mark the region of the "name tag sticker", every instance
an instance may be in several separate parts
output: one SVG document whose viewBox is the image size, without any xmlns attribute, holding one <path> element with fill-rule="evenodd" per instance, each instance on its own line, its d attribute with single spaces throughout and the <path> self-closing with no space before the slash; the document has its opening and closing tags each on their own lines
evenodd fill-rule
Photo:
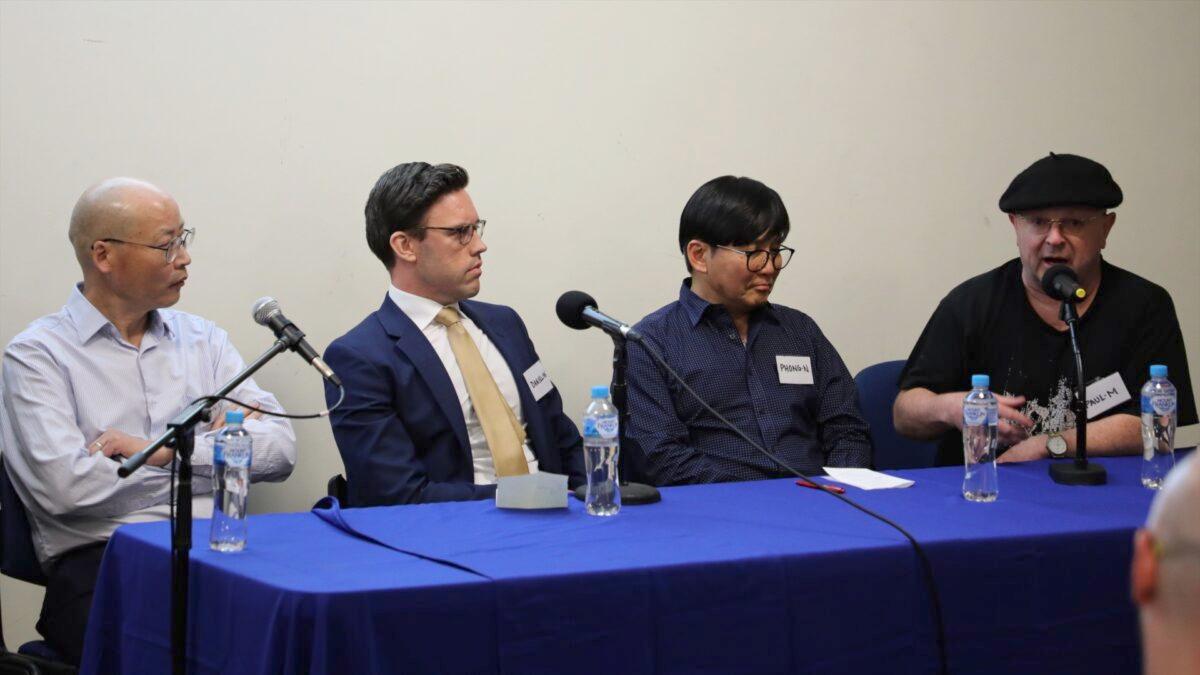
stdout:
<svg viewBox="0 0 1200 675">
<path fill-rule="evenodd" d="M 554 388 L 554 386 L 548 375 L 547 371 L 539 360 L 524 372 L 524 377 L 535 399 L 540 400 Z"/>
<path fill-rule="evenodd" d="M 810 356 L 793 356 L 777 355 L 776 360 L 780 384 L 810 385 L 814 383 Z"/>
<path fill-rule="evenodd" d="M 1089 420 L 1131 399 L 1131 396 L 1122 379 L 1119 372 L 1115 372 L 1110 375 L 1096 381 L 1087 386 L 1085 392 L 1087 403 L 1088 418 Z"/>
</svg>

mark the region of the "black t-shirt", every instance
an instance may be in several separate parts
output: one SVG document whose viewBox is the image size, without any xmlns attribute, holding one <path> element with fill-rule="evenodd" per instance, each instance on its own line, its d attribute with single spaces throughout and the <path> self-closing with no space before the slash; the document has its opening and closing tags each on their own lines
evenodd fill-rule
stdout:
<svg viewBox="0 0 1200 675">
<path fill-rule="evenodd" d="M 941 301 L 916 344 L 899 379 L 900 390 L 922 387 L 937 393 L 969 390 L 971 374 L 989 374 L 993 392 L 1027 398 L 1022 412 L 1036 421 L 1030 435 L 1047 434 L 1076 426 L 1071 406 L 1075 378 L 1074 360 L 1068 331 L 1060 332 L 1043 322 L 1028 301 L 1021 277 L 1021 261 L 1016 258 L 995 269 L 971 279 L 956 287 Z M 1181 331 L 1170 295 L 1161 287 L 1131 273 L 1102 261 L 1100 285 L 1093 301 L 1077 325 L 1086 383 L 1118 373 L 1130 395 L 1129 400 L 1092 418 L 1097 419 L 1120 413 L 1140 415 L 1140 389 L 1149 378 L 1148 368 L 1151 363 L 1168 365 L 1168 377 L 1178 390 L 1178 425 L 1196 424 L 1197 416 Z M 961 433 L 954 429 L 939 440 L 938 465 L 962 463 Z"/>
</svg>

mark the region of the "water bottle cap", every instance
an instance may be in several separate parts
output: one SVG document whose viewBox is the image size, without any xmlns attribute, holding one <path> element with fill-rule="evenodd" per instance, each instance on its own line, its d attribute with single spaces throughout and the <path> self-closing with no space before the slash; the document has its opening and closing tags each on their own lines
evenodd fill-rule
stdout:
<svg viewBox="0 0 1200 675">
<path fill-rule="evenodd" d="M 982 388 L 987 389 L 990 385 L 990 379 L 989 375 L 983 374 L 974 374 L 971 378 L 971 382 L 972 388 Z"/>
<path fill-rule="evenodd" d="M 227 425 L 232 424 L 242 424 L 244 421 L 244 415 L 243 411 L 238 410 L 234 411 L 227 411 L 225 415 L 225 422 Z"/>
<path fill-rule="evenodd" d="M 1166 365 L 1160 364 L 1154 364 L 1149 367 L 1150 376 L 1153 378 L 1163 378 L 1167 377 L 1168 369 Z"/>
<path fill-rule="evenodd" d="M 591 388 L 591 398 L 595 399 L 598 398 L 608 398 L 610 394 L 608 385 L 598 385 Z"/>
</svg>

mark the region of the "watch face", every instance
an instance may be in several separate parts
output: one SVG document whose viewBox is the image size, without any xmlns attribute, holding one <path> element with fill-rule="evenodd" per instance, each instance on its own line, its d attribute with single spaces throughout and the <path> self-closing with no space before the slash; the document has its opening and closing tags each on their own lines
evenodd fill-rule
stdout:
<svg viewBox="0 0 1200 675">
<path fill-rule="evenodd" d="M 1050 454 L 1055 457 L 1060 457 L 1064 455 L 1067 449 L 1065 440 L 1060 436 L 1055 435 L 1048 438 L 1047 444 L 1047 448 Z"/>
</svg>

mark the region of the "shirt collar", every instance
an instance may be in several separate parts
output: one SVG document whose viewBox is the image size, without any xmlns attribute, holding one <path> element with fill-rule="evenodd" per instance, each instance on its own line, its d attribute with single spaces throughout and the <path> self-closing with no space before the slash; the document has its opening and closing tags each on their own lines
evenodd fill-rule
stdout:
<svg viewBox="0 0 1200 675">
<path fill-rule="evenodd" d="M 692 326 L 695 327 L 700 321 L 704 313 L 712 304 L 702 298 L 691 289 L 692 278 L 688 278 L 682 281 L 679 297 L 679 301 L 689 319 Z"/>
<path fill-rule="evenodd" d="M 436 301 L 401 290 L 393 284 L 389 284 L 388 295 L 396 306 L 422 331 L 430 325 L 444 306 Z M 449 306 L 458 310 L 458 303 Z"/>
<path fill-rule="evenodd" d="M 120 335 L 115 327 L 83 294 L 82 289 L 83 285 L 81 281 L 75 285 L 68 299 L 66 308 L 78 332 L 81 342 L 86 343 L 107 326 L 112 326 L 111 335 Z M 162 316 L 159 310 L 152 310 L 148 315 L 147 333 L 157 337 L 171 337 L 172 333 L 169 326 Z"/>
<path fill-rule="evenodd" d="M 721 307 L 705 300 L 691 289 L 692 279 L 688 278 L 683 280 L 680 291 L 679 302 L 683 308 L 692 326 L 695 327 L 701 320 L 708 309 L 714 307 Z M 778 322 L 773 306 L 769 302 L 750 314 L 750 322 L 754 323 L 761 319 L 768 319 L 773 322 Z"/>
</svg>

